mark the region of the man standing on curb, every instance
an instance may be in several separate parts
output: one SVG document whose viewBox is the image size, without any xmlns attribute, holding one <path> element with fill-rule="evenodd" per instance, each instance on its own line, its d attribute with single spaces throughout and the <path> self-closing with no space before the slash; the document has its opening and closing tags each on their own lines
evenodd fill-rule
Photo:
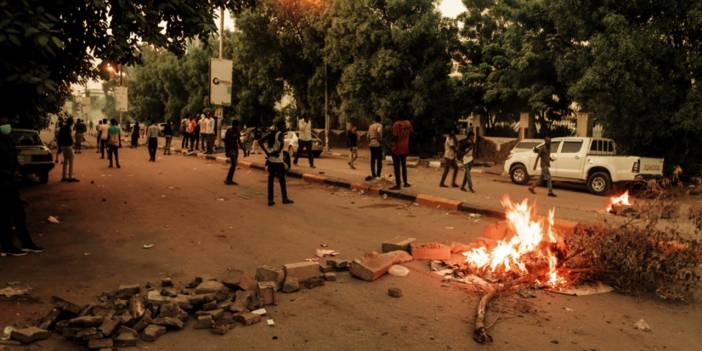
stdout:
<svg viewBox="0 0 702 351">
<path fill-rule="evenodd" d="M 448 187 L 445 185 L 445 181 L 450 169 L 453 169 L 452 183 L 451 187 L 459 187 L 456 183 L 458 168 L 456 161 L 457 155 L 457 146 L 458 142 L 455 134 L 455 130 L 452 128 L 446 138 L 444 145 L 444 166 L 442 175 L 440 183 L 440 187 Z"/>
<path fill-rule="evenodd" d="M 155 121 L 152 121 L 148 128 L 147 133 L 149 160 L 151 162 L 156 162 L 156 155 L 158 144 L 158 137 L 160 130 L 158 126 Z"/>
<path fill-rule="evenodd" d="M 553 192 L 552 183 L 550 172 L 550 162 L 555 160 L 551 158 L 551 141 L 550 137 L 545 137 L 543 146 L 539 148 L 534 150 L 538 154 L 533 167 L 534 171 L 540 160 L 541 171 L 541 175 L 540 179 L 547 182 L 548 192 L 548 197 L 557 197 Z M 529 185 L 529 190 L 532 194 L 536 194 L 534 189 L 539 181 L 535 180 Z"/>
<path fill-rule="evenodd" d="M 27 228 L 24 207 L 24 203 L 20 196 L 16 179 L 16 173 L 18 165 L 17 154 L 16 148 L 13 140 L 10 136 L 11 130 L 11 126 L 10 119 L 3 115 L 0 115 L 0 195 L 0 240 L 0 256 L 24 256 L 27 252 L 42 253 L 44 249 L 36 245 L 32 240 Z M 20 241 L 21 249 L 16 247 L 13 242 L 13 231 Z"/>
<path fill-rule="evenodd" d="M 315 168 L 314 163 L 314 157 L 312 151 L 312 124 L 307 115 L 298 121 L 298 126 L 299 136 L 297 152 L 295 153 L 294 162 L 293 162 L 296 166 L 298 163 L 298 159 L 303 149 L 307 152 L 310 168 Z"/>
<path fill-rule="evenodd" d="M 368 130 L 368 137 L 371 159 L 371 176 L 365 180 L 368 180 L 381 177 L 383 153 L 382 148 L 382 129 L 383 129 L 380 116 L 375 116 L 373 125 L 372 123 Z"/>
<path fill-rule="evenodd" d="M 393 140 L 392 149 L 392 154 L 395 182 L 397 184 L 389 189 L 393 190 L 397 190 L 401 189 L 401 179 L 405 187 L 410 187 L 408 181 L 406 163 L 407 156 L 409 152 L 409 141 L 410 137 L 413 133 L 413 128 L 410 121 L 402 117 L 396 117 L 396 120 L 393 125 L 392 130 L 392 136 Z"/>
<path fill-rule="evenodd" d="M 61 181 L 66 182 L 78 182 L 78 179 L 74 179 L 74 153 L 73 148 L 74 142 L 72 134 L 73 118 L 69 117 L 59 131 L 58 140 L 59 146 L 63 155 L 63 162 L 62 177 Z"/>
<path fill-rule="evenodd" d="M 233 179 L 238 160 L 238 155 L 239 147 L 243 147 L 241 143 L 239 127 L 238 128 L 239 120 L 232 120 L 231 127 L 227 129 L 224 139 L 226 156 L 230 158 L 230 167 L 224 184 L 231 185 L 238 185 Z"/>
<path fill-rule="evenodd" d="M 215 122 L 212 117 L 208 114 L 206 114 L 201 127 L 201 132 L 203 135 L 203 139 L 205 143 L 206 147 L 206 154 L 211 154 L 215 151 L 213 151 L 214 136 Z"/>
</svg>

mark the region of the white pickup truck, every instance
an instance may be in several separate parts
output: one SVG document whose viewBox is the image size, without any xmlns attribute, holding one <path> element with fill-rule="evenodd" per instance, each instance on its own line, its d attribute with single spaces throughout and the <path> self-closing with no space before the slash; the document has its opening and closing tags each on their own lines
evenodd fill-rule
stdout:
<svg viewBox="0 0 702 351">
<path fill-rule="evenodd" d="M 565 137 L 551 139 L 551 158 L 556 161 L 551 162 L 550 172 L 553 181 L 577 182 L 586 184 L 589 191 L 594 194 L 601 195 L 608 194 L 615 183 L 624 183 L 647 178 L 653 178 L 662 176 L 664 160 L 659 158 L 647 158 L 635 156 L 616 156 L 616 143 L 612 139 L 581 137 Z M 528 184 L 530 177 L 537 177 L 541 175 L 540 165 L 534 167 L 537 156 L 536 151 L 524 151 L 511 154 L 506 161 L 504 167 L 505 173 L 509 174 L 513 183 L 520 184 Z"/>
</svg>

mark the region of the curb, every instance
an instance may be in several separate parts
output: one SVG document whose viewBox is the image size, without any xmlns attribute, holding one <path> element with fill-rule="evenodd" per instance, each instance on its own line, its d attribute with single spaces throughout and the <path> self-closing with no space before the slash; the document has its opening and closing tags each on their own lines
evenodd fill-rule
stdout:
<svg viewBox="0 0 702 351">
<path fill-rule="evenodd" d="M 296 170 L 291 170 L 287 173 L 291 178 L 301 179 L 313 183 L 325 184 L 346 189 L 351 189 L 381 196 L 386 195 L 392 198 L 416 203 L 422 206 L 447 210 L 453 210 L 462 212 L 479 214 L 483 216 L 499 219 L 505 219 L 504 212 L 485 208 L 476 207 L 468 203 L 427 194 L 414 194 L 397 191 L 393 191 L 371 186 L 370 184 L 358 182 L 353 183 L 343 179 L 328 177 L 323 175 L 308 173 L 303 173 Z M 202 159 L 212 160 L 219 163 L 229 164 L 229 159 L 225 157 L 213 155 L 207 155 L 200 153 L 188 155 L 180 149 L 172 149 L 173 152 L 185 156 L 196 156 Z M 561 219 L 556 219 L 555 223 L 555 227 L 564 232 L 573 232 L 580 223 L 573 221 Z M 237 160 L 237 166 L 252 169 L 265 170 L 265 165 L 246 160 Z"/>
</svg>

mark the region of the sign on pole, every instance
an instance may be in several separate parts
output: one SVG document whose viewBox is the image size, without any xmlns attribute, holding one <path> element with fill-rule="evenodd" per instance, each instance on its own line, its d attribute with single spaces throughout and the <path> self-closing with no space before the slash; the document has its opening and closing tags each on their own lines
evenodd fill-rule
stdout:
<svg viewBox="0 0 702 351">
<path fill-rule="evenodd" d="M 215 58 L 211 58 L 210 65 L 210 104 L 218 106 L 230 106 L 232 99 L 232 76 L 233 62 L 229 60 Z"/>
<path fill-rule="evenodd" d="M 126 87 L 119 86 L 115 88 L 115 110 L 118 112 L 128 112 L 128 88 Z"/>
</svg>

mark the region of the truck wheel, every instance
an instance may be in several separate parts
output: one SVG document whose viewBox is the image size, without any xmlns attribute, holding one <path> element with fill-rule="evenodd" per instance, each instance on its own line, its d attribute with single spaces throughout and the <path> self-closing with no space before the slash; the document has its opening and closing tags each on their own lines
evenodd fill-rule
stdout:
<svg viewBox="0 0 702 351">
<path fill-rule="evenodd" d="M 588 189 L 592 194 L 599 195 L 607 195 L 610 191 L 612 184 L 611 179 L 608 173 L 604 172 L 595 172 L 589 176 L 587 183 Z"/>
<path fill-rule="evenodd" d="M 514 166 L 513 166 L 510 171 L 510 176 L 513 183 L 523 185 L 528 183 L 529 177 L 529 176 L 526 169 L 523 165 L 519 164 Z"/>
<path fill-rule="evenodd" d="M 48 183 L 49 176 L 49 172 L 44 172 L 42 173 L 38 173 L 37 176 L 38 178 L 40 183 L 44 184 Z"/>
</svg>

